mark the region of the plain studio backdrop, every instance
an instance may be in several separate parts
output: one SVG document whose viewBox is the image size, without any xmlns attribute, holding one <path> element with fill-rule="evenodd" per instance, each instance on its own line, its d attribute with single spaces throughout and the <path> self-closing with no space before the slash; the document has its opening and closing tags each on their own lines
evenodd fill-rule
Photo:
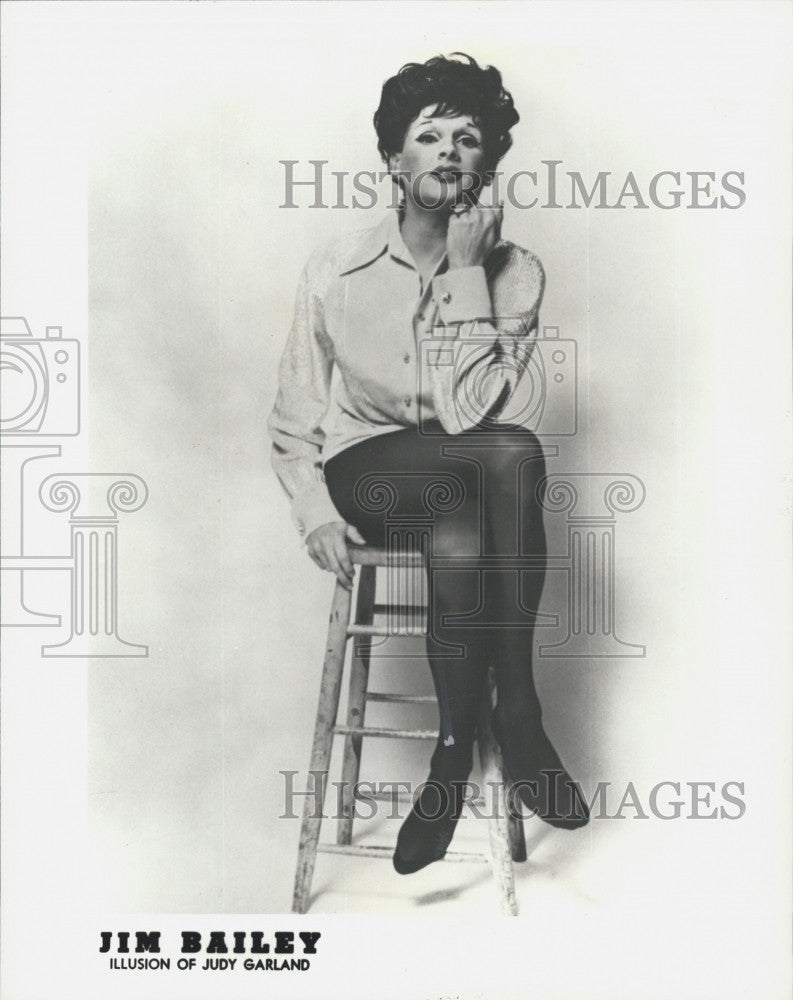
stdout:
<svg viewBox="0 0 793 1000">
<path fill-rule="evenodd" d="M 313 248 L 341 233 L 375 224 L 385 214 L 390 182 L 379 183 L 379 208 L 312 208 L 308 188 L 297 188 L 295 209 L 285 208 L 285 159 L 307 180 L 310 160 L 326 160 L 326 204 L 337 200 L 330 171 L 381 171 L 371 119 L 383 81 L 406 62 L 460 50 L 499 68 L 522 116 L 502 171 L 538 170 L 542 197 L 547 160 L 561 161 L 559 202 L 569 205 L 568 170 L 588 182 L 608 170 L 611 202 L 632 170 L 646 199 L 648 179 L 661 171 L 681 172 L 682 207 L 610 210 L 506 206 L 503 235 L 539 254 L 548 278 L 540 321 L 578 344 L 578 430 L 547 463 L 551 473 L 638 477 L 647 494 L 635 511 L 616 515 L 616 629 L 621 641 L 646 647 L 644 656 L 541 659 L 536 669 L 548 730 L 585 790 L 611 781 L 610 813 L 631 781 L 646 813 L 653 784 L 678 781 L 686 804 L 681 819 L 642 818 L 632 806 L 573 835 L 526 822 L 531 861 L 517 873 L 521 918 L 503 934 L 538 943 L 534 986 L 545 996 L 578 996 L 579 972 L 564 985 L 554 979 L 552 958 L 563 934 L 584 951 L 590 995 L 733 996 L 781 997 L 789 894 L 788 535 L 784 475 L 788 462 L 787 226 L 789 218 L 788 56 L 773 40 L 789 29 L 789 12 L 774 4 L 742 5 L 347 4 L 101 5 L 5 9 L 17 87 L 9 123 L 19 144 L 6 181 L 24 186 L 23 153 L 46 200 L 49 237 L 58 248 L 27 283 L 21 263 L 9 268 L 3 313 L 27 311 L 38 329 L 61 307 L 8 301 L 11 293 L 39 295 L 50 269 L 65 267 L 87 304 L 87 367 L 84 401 L 91 469 L 135 472 L 149 485 L 149 502 L 120 526 L 119 628 L 123 638 L 149 644 L 148 658 L 58 663 L 58 670 L 87 677 L 84 733 L 87 785 L 81 880 L 98 912 L 217 915 L 286 913 L 290 907 L 300 821 L 284 818 L 284 769 L 306 775 L 333 580 L 308 560 L 271 467 L 266 427 L 300 271 Z M 393 914 L 478 922 L 498 913 L 488 869 L 442 864 L 405 880 L 387 862 L 319 856 L 313 914 Z M 364 750 L 362 779 L 420 781 L 426 776 L 429 748 L 386 742 Z M 687 171 L 741 172 L 746 199 L 740 209 L 693 210 Z M 731 780 L 744 786 L 742 818 L 692 819 L 690 781 L 715 784 L 710 813 Z M 425 660 L 374 662 L 381 688 L 429 691 Z M 551 572 L 540 610 L 561 616 L 559 629 L 537 629 L 535 642 L 560 641 L 567 621 L 567 576 Z M 623 988 L 598 968 L 591 948 L 619 933 L 628 970 Z M 18 204 L 5 237 L 10 254 L 46 234 Z M 73 235 L 59 215 L 80 188 L 88 231 Z M 567 543 L 565 515 L 547 514 L 550 552 L 561 555 Z M 33 751 L 42 770 L 62 750 L 46 740 L 44 719 Z M 485 828 L 468 819 L 459 840 L 487 849 Z M 68 188 L 58 148 L 79 180 Z M 378 843 L 393 839 L 397 826 L 380 825 Z M 29 814 L 11 814 L 23 841 Z M 662 932 L 676 958 L 661 954 Z"/>
</svg>

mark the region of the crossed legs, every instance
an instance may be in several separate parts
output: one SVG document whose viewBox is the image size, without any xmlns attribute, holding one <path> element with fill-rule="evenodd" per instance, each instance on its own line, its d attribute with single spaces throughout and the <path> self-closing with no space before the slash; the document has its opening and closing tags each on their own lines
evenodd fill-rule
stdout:
<svg viewBox="0 0 793 1000">
<path fill-rule="evenodd" d="M 430 525 L 425 557 L 429 586 L 429 631 L 426 649 L 439 704 L 439 739 L 432 755 L 430 775 L 401 830 L 394 859 L 398 872 L 412 872 L 444 856 L 462 807 L 464 785 L 472 766 L 477 709 L 489 663 L 493 661 L 498 691 L 494 727 L 512 783 L 523 804 L 554 825 L 573 828 L 587 822 L 587 809 L 543 729 L 541 708 L 534 683 L 532 664 L 533 626 L 544 584 L 546 548 L 540 493 L 545 466 L 541 445 L 532 431 L 510 426 L 447 436 L 438 425 L 429 432 L 411 428 L 374 437 L 347 449 L 325 462 L 325 477 L 336 508 L 373 546 L 392 544 L 394 526 L 422 516 Z"/>
</svg>

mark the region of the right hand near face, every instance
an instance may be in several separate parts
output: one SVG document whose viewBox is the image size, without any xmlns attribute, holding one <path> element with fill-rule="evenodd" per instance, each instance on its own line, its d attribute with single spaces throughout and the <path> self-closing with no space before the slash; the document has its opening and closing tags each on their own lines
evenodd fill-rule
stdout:
<svg viewBox="0 0 793 1000">
<path fill-rule="evenodd" d="M 315 529 L 307 536 L 306 547 L 311 558 L 321 568 L 335 574 L 342 585 L 351 590 L 355 571 L 349 555 L 347 544 L 348 540 L 361 545 L 366 544 L 363 538 L 355 527 L 342 521 L 326 523 Z"/>
<path fill-rule="evenodd" d="M 447 237 L 447 256 L 449 270 L 483 265 L 499 238 L 503 216 L 503 209 L 501 205 L 490 206 L 476 205 L 462 208 L 450 216 Z"/>
</svg>

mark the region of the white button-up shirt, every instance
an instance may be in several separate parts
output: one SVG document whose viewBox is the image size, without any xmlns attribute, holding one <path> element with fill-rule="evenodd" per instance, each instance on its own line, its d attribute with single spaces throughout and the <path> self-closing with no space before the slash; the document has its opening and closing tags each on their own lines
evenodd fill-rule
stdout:
<svg viewBox="0 0 793 1000">
<path fill-rule="evenodd" d="M 483 266 L 450 270 L 444 255 L 426 287 L 400 233 L 397 213 L 392 211 L 379 225 L 333 242 L 313 254 L 302 274 L 298 290 L 294 320 L 281 361 L 277 399 L 267 424 L 273 441 L 272 464 L 292 504 L 292 517 L 304 537 L 324 522 L 343 520 L 329 497 L 322 469 L 325 460 L 355 443 L 428 420 L 438 420 L 449 434 L 461 433 L 486 419 L 497 421 L 528 367 L 538 328 L 538 313 L 544 287 L 544 272 L 537 256 L 511 243 L 499 240 Z"/>
</svg>

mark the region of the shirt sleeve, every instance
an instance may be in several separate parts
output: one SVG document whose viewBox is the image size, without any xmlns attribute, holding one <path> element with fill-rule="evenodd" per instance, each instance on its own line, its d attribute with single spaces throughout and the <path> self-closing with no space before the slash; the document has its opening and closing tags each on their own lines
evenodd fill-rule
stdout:
<svg viewBox="0 0 793 1000">
<path fill-rule="evenodd" d="M 301 275 L 297 293 L 294 319 L 280 363 L 277 397 L 268 422 L 268 429 L 273 442 L 271 456 L 272 465 L 292 505 L 292 519 L 304 539 L 317 527 L 328 522 L 344 520 L 333 504 L 324 479 L 321 457 L 325 436 L 321 424 L 329 406 L 334 347 L 325 330 L 321 301 L 311 260 Z"/>
<path fill-rule="evenodd" d="M 433 281 L 433 292 L 438 311 L 439 324 L 433 328 L 433 343 L 427 357 L 434 406 L 441 424 L 448 433 L 461 433 L 484 421 L 498 423 L 501 418 L 509 422 L 512 408 L 508 405 L 516 397 L 535 345 L 545 278 L 539 259 L 528 251 L 513 246 L 507 256 L 488 273 L 482 266 L 455 269 L 436 276 Z"/>
</svg>

